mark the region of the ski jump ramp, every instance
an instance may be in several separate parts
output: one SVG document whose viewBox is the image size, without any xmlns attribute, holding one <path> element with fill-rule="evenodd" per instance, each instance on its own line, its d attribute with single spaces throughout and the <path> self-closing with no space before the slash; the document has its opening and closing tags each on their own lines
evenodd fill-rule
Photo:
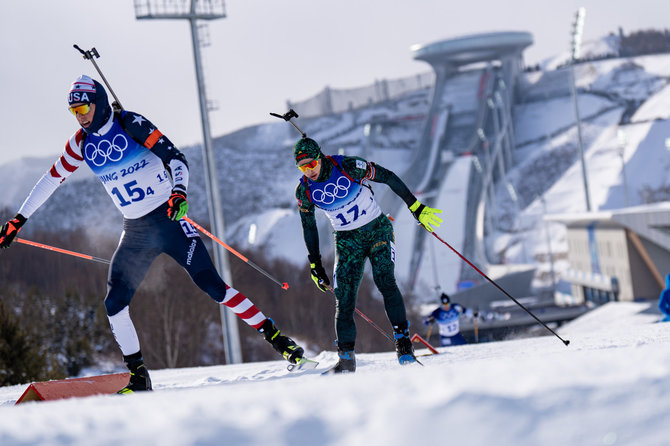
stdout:
<svg viewBox="0 0 670 446">
<path fill-rule="evenodd" d="M 422 203 L 444 210 L 444 222 L 438 232 L 457 250 L 485 268 L 488 261 L 481 229 L 477 230 L 477 220 L 485 206 L 486 193 L 477 192 L 492 186 L 495 163 L 505 163 L 505 156 L 489 162 L 487 176 L 472 171 L 471 167 L 475 159 L 479 162 L 489 158 L 489 150 L 510 152 L 513 147 L 511 124 L 511 105 L 514 101 L 514 91 L 518 74 L 523 68 L 522 51 L 534 42 L 531 33 L 510 31 L 478 34 L 413 47 L 414 58 L 429 63 L 435 71 L 436 79 L 430 108 L 419 145 L 406 172 L 400 174 Z M 472 282 L 471 271 L 463 271 L 461 259 L 444 246 L 439 246 L 421 230 L 417 230 L 411 215 L 398 211 L 401 204 L 397 198 L 387 193 L 381 199 L 382 208 L 399 215 L 395 225 L 399 255 L 395 274 L 411 289 L 418 293 L 455 292 L 463 282 Z M 463 67 L 477 63 L 487 65 L 482 69 L 470 68 L 469 72 L 478 73 L 477 82 L 463 85 L 459 90 L 449 89 L 452 83 L 463 82 Z M 490 106 L 494 93 L 500 98 L 499 111 Z M 506 147 L 499 147 L 502 141 L 506 142 Z"/>
<path fill-rule="evenodd" d="M 462 251 L 465 237 L 465 222 L 467 206 L 467 195 L 468 180 L 472 167 L 472 160 L 470 155 L 460 157 L 453 161 L 445 178 L 440 187 L 433 206 L 444 211 L 440 216 L 444 221 L 436 232 L 449 243 L 455 250 Z M 463 262 L 457 255 L 432 237 L 427 237 L 422 248 L 423 254 L 417 276 L 417 283 L 431 284 L 431 287 L 438 287 L 448 293 L 453 292 L 456 288 L 460 275 Z M 396 262 L 396 273 L 403 279 L 407 279 L 406 271 L 410 271 L 411 253 L 414 248 L 417 224 L 410 212 L 399 212 L 394 224 L 394 229 L 398 254 Z"/>
</svg>

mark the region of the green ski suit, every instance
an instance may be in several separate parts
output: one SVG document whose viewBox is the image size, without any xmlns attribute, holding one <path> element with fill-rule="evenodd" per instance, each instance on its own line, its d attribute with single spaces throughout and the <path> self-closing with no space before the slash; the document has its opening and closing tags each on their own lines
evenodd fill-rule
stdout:
<svg viewBox="0 0 670 446">
<path fill-rule="evenodd" d="M 370 258 L 374 282 L 383 296 L 386 313 L 393 326 L 407 327 L 406 310 L 402 295 L 396 283 L 394 274 L 395 252 L 393 228 L 387 216 L 380 211 L 372 195 L 368 181 L 386 184 L 410 207 L 417 199 L 398 176 L 388 169 L 358 157 L 337 156 L 333 157 L 323 156 L 320 175 L 314 182 L 303 176 L 296 190 L 304 238 L 310 259 L 320 258 L 318 233 L 314 211 L 315 207 L 321 208 L 329 217 L 335 229 L 335 266 L 333 285 L 336 297 L 336 307 L 335 324 L 338 348 L 342 350 L 353 350 L 356 337 L 354 315 L 357 293 L 363 274 L 365 259 Z M 343 197 L 347 186 L 354 191 Z M 354 220 L 365 223 L 358 226 Z M 337 202 L 323 204 L 332 200 Z M 347 226 L 356 226 L 352 230 Z M 343 199 L 338 203 L 337 198 Z"/>
</svg>

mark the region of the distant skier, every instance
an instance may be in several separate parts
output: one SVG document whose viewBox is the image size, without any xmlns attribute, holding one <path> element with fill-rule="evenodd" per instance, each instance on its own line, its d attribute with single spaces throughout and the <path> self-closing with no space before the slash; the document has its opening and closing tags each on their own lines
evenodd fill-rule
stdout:
<svg viewBox="0 0 670 446">
<path fill-rule="evenodd" d="M 670 322 L 670 274 L 667 274 L 665 278 L 666 287 L 661 293 L 659 299 L 658 306 L 663 316 L 660 322 Z"/>
<path fill-rule="evenodd" d="M 496 320 L 504 320 L 509 318 L 509 314 L 500 314 L 496 312 L 485 312 L 477 311 L 464 307 L 457 303 L 452 303 L 450 297 L 445 293 L 441 293 L 440 298 L 442 305 L 437 308 L 428 316 L 423 321 L 426 326 L 434 323 L 438 324 L 441 346 L 451 346 L 468 344 L 460 331 L 460 320 L 461 314 L 472 320 L 483 320 L 487 321 Z"/>
<path fill-rule="evenodd" d="M 249 299 L 226 285 L 217 272 L 205 247 L 196 230 L 182 218 L 188 211 L 187 192 L 189 173 L 186 158 L 154 125 L 141 115 L 130 111 L 115 112 L 109 104 L 107 94 L 101 83 L 83 74 L 75 80 L 69 92 L 69 109 L 81 127 L 67 141 L 63 154 L 39 180 L 15 216 L 0 228 L 0 248 L 7 248 L 31 215 L 46 201 L 65 179 L 85 162 L 103 184 L 107 192 L 124 217 L 123 232 L 109 269 L 107 294 L 104 301 L 112 331 L 130 371 L 130 382 L 119 394 L 152 389 L 150 376 L 144 364 L 137 334 L 129 314 L 129 303 L 154 259 L 163 252 L 171 256 L 188 272 L 195 284 L 218 303 L 227 306 L 245 322 L 259 331 L 278 353 L 293 364 L 303 356 L 303 349 L 287 336 L 282 335 L 272 322 Z"/>
<path fill-rule="evenodd" d="M 429 316 L 424 319 L 424 324 L 428 325 L 433 323 L 437 323 L 439 328 L 440 342 L 440 346 L 450 346 L 467 344 L 467 342 L 460 332 L 460 315 L 468 310 L 457 303 L 452 304 L 450 298 L 447 294 L 442 293 L 440 297 L 442 305 L 434 310 Z"/>
<path fill-rule="evenodd" d="M 330 373 L 354 372 L 356 368 L 354 349 L 356 336 L 354 317 L 357 292 L 362 278 L 365 259 L 370 259 L 374 281 L 383 296 L 386 312 L 393 328 L 398 359 L 401 364 L 416 361 L 409 335 L 409 324 L 402 295 L 396 284 L 394 273 L 395 251 L 393 228 L 388 218 L 383 214 L 373 196 L 369 181 L 387 184 L 407 205 L 416 218 L 429 231 L 433 231 L 432 225 L 438 227 L 443 220 L 434 214 L 443 212 L 421 204 L 397 175 L 384 167 L 357 157 L 324 155 L 316 141 L 305 136 L 294 145 L 294 156 L 296 164 L 303 174 L 297 187 L 296 192 L 305 242 L 308 252 L 312 278 L 319 289 L 324 292 L 329 288 L 330 282 L 321 262 L 318 232 L 314 212 L 315 206 L 323 210 L 330 220 L 335 232 L 336 263 L 333 279 L 336 302 L 335 323 L 339 361 Z"/>
</svg>

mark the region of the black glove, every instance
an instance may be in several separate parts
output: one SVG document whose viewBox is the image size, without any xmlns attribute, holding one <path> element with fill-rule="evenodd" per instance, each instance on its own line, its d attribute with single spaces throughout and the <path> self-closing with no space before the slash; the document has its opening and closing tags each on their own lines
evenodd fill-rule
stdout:
<svg viewBox="0 0 670 446">
<path fill-rule="evenodd" d="M 173 192 L 168 201 L 168 206 L 167 213 L 168 217 L 172 220 L 181 220 L 186 214 L 188 210 L 188 204 L 185 192 Z"/>
<path fill-rule="evenodd" d="M 8 248 L 20 230 L 22 226 L 27 220 L 25 217 L 20 214 L 16 214 L 16 216 L 11 220 L 4 224 L 0 230 L 0 248 Z"/>
<path fill-rule="evenodd" d="M 311 274 L 312 281 L 313 280 L 318 288 L 323 292 L 327 291 L 330 284 L 330 282 L 322 265 L 321 261 L 321 257 L 319 256 L 314 259 L 310 256 L 307 256 L 310 262 Z"/>
</svg>

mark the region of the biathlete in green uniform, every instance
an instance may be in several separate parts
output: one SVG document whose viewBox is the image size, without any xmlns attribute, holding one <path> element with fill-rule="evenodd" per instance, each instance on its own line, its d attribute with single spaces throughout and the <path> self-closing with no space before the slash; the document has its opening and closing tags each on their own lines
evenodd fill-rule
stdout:
<svg viewBox="0 0 670 446">
<path fill-rule="evenodd" d="M 311 276 L 318 288 L 324 292 L 330 287 L 330 282 L 321 262 L 318 231 L 314 211 L 315 207 L 322 209 L 329 218 L 335 232 L 335 271 L 333 277 L 333 287 L 336 298 L 335 325 L 339 360 L 331 373 L 354 372 L 356 368 L 354 349 L 356 336 L 354 317 L 357 292 L 362 278 L 365 259 L 370 259 L 375 284 L 383 296 L 386 313 L 393 327 L 396 349 L 400 365 L 416 361 L 409 335 L 409 324 L 402 295 L 396 284 L 394 272 L 395 252 L 393 228 L 387 216 L 383 214 L 374 198 L 369 181 L 387 184 L 407 205 L 412 213 L 427 230 L 431 231 L 443 221 L 436 214 L 443 211 L 427 207 L 419 202 L 399 177 L 391 171 L 377 164 L 358 157 L 340 156 L 325 156 L 316 141 L 303 136 L 294 146 L 294 156 L 297 166 L 303 174 L 297 187 L 296 192 L 305 242 L 311 267 Z"/>
</svg>

